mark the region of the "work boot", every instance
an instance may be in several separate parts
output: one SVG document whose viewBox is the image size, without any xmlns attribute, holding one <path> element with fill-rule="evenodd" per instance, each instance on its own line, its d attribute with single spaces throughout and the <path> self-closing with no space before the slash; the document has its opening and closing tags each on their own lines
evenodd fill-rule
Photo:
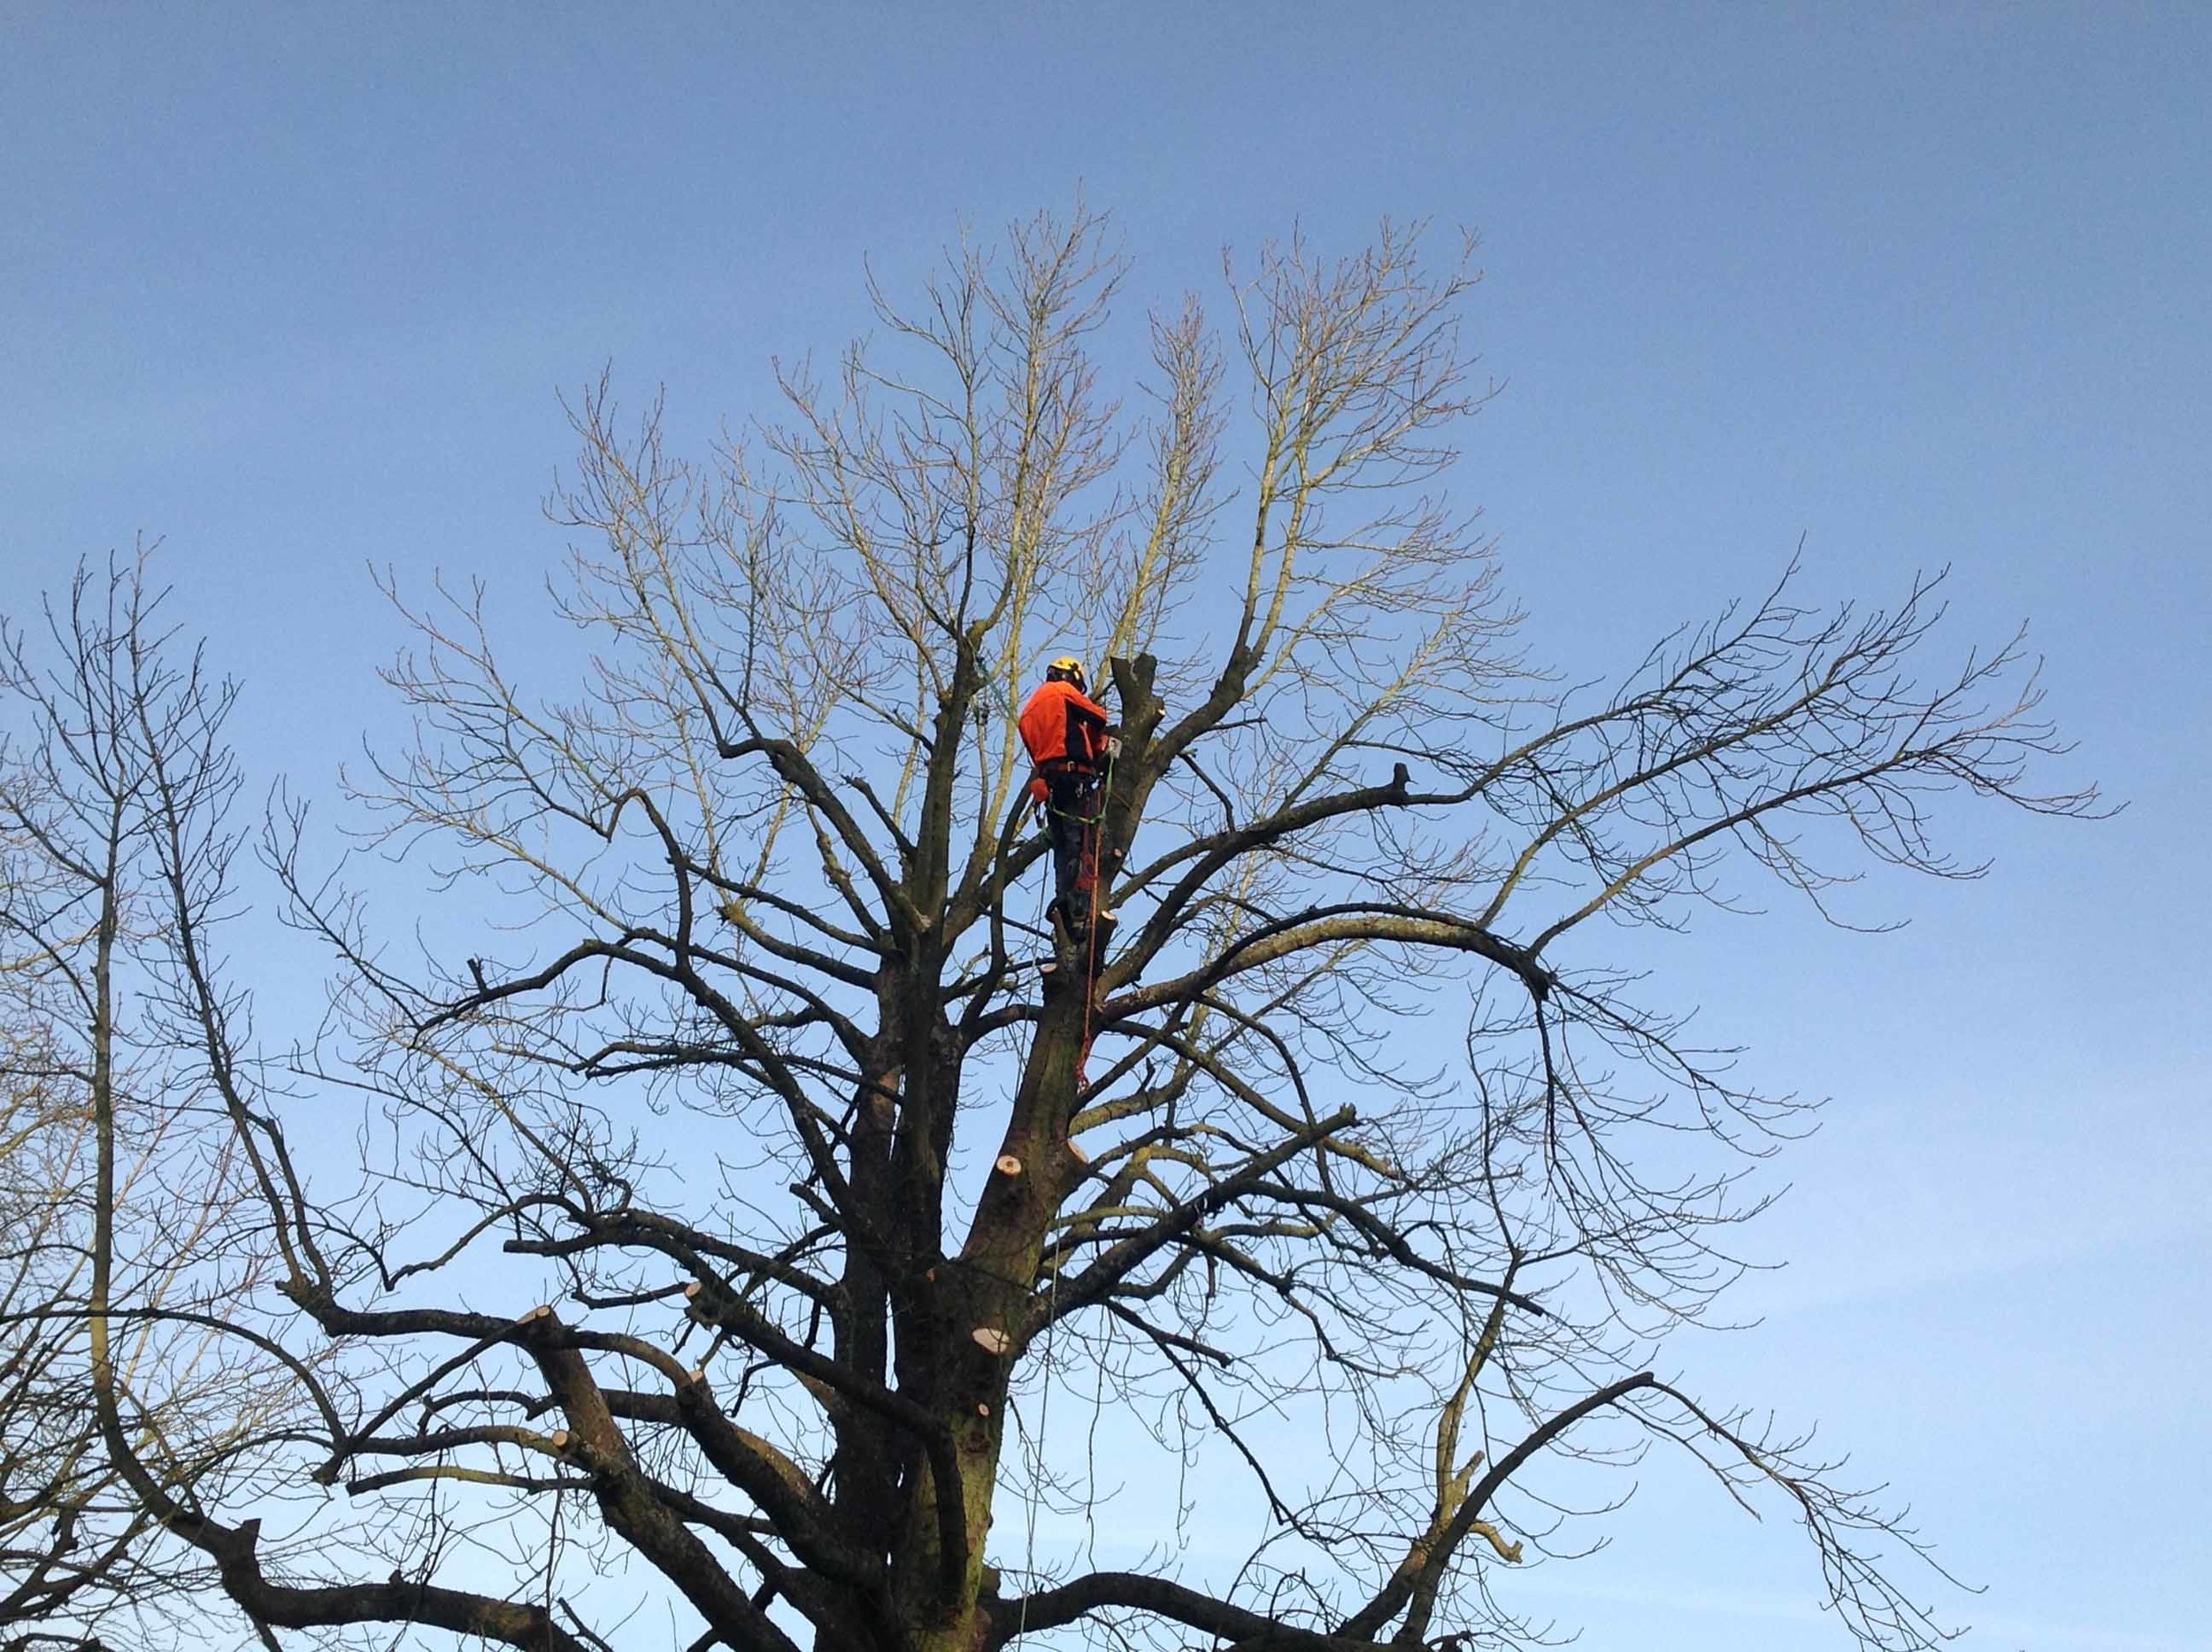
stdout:
<svg viewBox="0 0 2212 1652">
<path fill-rule="evenodd" d="M 1090 905 L 1087 897 L 1079 890 L 1055 902 L 1052 909 L 1062 934 L 1071 942 L 1081 942 L 1087 934 L 1090 926 Z"/>
</svg>

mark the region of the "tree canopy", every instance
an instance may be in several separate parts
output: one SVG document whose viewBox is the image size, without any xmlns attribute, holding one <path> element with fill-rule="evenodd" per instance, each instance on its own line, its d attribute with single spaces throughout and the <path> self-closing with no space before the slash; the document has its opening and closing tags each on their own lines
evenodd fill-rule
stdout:
<svg viewBox="0 0 2212 1652">
<path fill-rule="evenodd" d="M 1932 1644 L 1909 1532 L 1800 1437 L 1671 1372 L 1671 1332 L 1703 1317 L 1736 1272 L 1727 1238 L 1761 1203 L 1745 1172 L 1806 1123 L 1805 1103 L 1751 1090 L 1608 957 L 1618 924 L 1674 927 L 1770 879 L 1816 903 L 1871 864 L 1962 877 L 1928 811 L 1948 793 L 2078 814 L 2094 794 L 2037 790 L 2029 764 L 2057 749 L 2019 645 L 1934 663 L 1931 585 L 1876 611 L 1802 606 L 1790 582 L 1659 642 L 1609 686 L 1568 690 L 1525 657 L 1489 540 L 1442 492 L 1463 426 L 1489 396 L 1461 332 L 1474 269 L 1396 228 L 1341 260 L 1292 240 L 1227 273 L 1217 327 L 1195 298 L 1152 315 L 1144 369 L 1117 394 L 1097 346 L 1127 272 L 1102 220 L 1079 212 L 956 249 L 910 299 L 872 288 L 877 329 L 825 367 L 783 370 L 781 409 L 696 458 L 673 451 L 657 404 L 626 419 L 604 379 L 572 403 L 581 458 L 553 503 L 576 542 L 559 609 L 590 642 L 589 672 L 550 688 L 495 645 L 479 588 L 394 595 L 419 640 L 388 672 L 417 735 L 350 777 L 353 818 L 449 887 L 419 941 L 319 861 L 297 808 L 245 822 L 221 726 L 230 688 L 160 630 L 142 563 L 86 577 L 42 636 L 10 634 L 5 974 L 38 1084 L 79 1116 L 92 1187 L 35 1319 L 67 1342 L 96 1425 L 57 1447 L 96 1459 L 112 1539 L 192 1610 L 241 1614 L 265 1642 L 405 1625 L 541 1649 L 670 1643 L 638 1600 L 668 1601 L 679 1643 L 753 1652 L 980 1652 L 1054 1634 L 1310 1651 L 1535 1642 L 1514 1569 L 1583 1546 L 1605 1511 L 1571 1512 L 1542 1476 L 1564 1456 L 1616 1470 L 1650 1446 L 1690 1455 L 1739 1501 L 1801 1522 L 1844 1628 L 1873 1648 Z M 1103 909 L 1095 944 L 1043 922 L 1044 854 L 1013 716 L 1046 657 L 1088 659 L 1120 726 L 1098 826 Z M 1254 1488 L 1267 1529 L 1240 1568 L 1187 1565 L 1169 1539 L 1102 1567 L 1039 1509 L 1111 1514 L 1117 1485 L 1194 1464 Z M 257 1035 L 227 956 L 254 835 L 290 919 L 328 946 L 337 975 L 326 1025 Z"/>
</svg>

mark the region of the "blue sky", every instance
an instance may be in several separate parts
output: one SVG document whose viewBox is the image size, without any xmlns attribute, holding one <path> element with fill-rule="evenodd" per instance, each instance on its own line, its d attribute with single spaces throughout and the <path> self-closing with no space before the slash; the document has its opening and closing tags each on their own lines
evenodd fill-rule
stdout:
<svg viewBox="0 0 2212 1652">
<path fill-rule="evenodd" d="M 1838 1101 L 1757 1244 L 1792 1266 L 1745 1287 L 1762 1327 L 1684 1350 L 1703 1387 L 1786 1407 L 1909 1495 L 1949 1563 L 1988 1593 L 1957 1607 L 1976 1647 L 2156 1652 L 2205 1645 L 2203 1528 L 2212 1143 L 2204 862 L 2212 624 L 2211 11 L 2178 6 L 852 5 L 819 8 L 257 7 L 211 8 L 0 7 L 0 609 L 139 533 L 166 536 L 182 611 L 250 686 L 239 730 L 251 762 L 313 790 L 389 710 L 370 677 L 399 637 L 365 571 L 483 572 L 518 614 L 560 545 L 536 507 L 571 444 L 555 396 L 611 364 L 634 394 L 664 381 L 680 431 L 760 408 L 768 357 L 831 349 L 860 323 L 863 256 L 895 285 L 966 219 L 983 227 L 1083 192 L 1120 223 L 1141 299 L 1210 283 L 1219 254 L 1288 230 L 1350 248 L 1386 213 L 1479 228 L 1486 273 L 1471 322 L 1504 392 L 1474 426 L 1454 492 L 1485 509 L 1538 655 L 1581 675 L 1771 577 L 1802 538 L 1809 593 L 1892 597 L 1915 569 L 1949 565 L 1957 643 L 2032 623 L 2055 712 L 2124 814 L 2095 826 L 1955 811 L 1955 842 L 1996 864 L 1979 885 L 1870 884 L 1854 911 L 1911 925 L 1880 939 L 1827 932 L 1799 912 L 1707 926 L 1667 959 L 1667 991 L 1750 1046 L 1763 1079 Z M 1529 1582 L 1592 1645 L 1657 1651 L 1833 1647 L 1801 1553 L 1658 1471 L 1603 1556 Z"/>
</svg>

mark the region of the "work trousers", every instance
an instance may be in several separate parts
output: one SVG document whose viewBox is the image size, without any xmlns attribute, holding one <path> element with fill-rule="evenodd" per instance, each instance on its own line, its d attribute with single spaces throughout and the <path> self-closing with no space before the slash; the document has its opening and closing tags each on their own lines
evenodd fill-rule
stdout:
<svg viewBox="0 0 2212 1652">
<path fill-rule="evenodd" d="M 1086 851 L 1100 806 L 1098 772 L 1062 762 L 1044 765 L 1040 772 L 1047 788 L 1046 826 L 1054 864 L 1056 905 L 1071 933 L 1082 926 L 1088 916 L 1078 907 L 1079 887 L 1086 873 Z"/>
</svg>

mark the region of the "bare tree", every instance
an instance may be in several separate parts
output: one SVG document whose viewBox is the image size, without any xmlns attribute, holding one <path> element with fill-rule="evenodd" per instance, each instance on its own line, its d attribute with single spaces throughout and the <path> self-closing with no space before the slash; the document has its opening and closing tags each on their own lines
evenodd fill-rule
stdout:
<svg viewBox="0 0 2212 1652">
<path fill-rule="evenodd" d="M 107 1446 L 141 1500 L 260 1629 L 417 1624 L 537 1648 L 666 1640 L 620 1612 L 649 1577 L 695 1647 L 979 1652 L 1053 1633 L 1307 1649 L 1533 1642 L 1510 1571 L 1586 1541 L 1555 1476 L 1564 1458 L 1602 1471 L 1658 1442 L 1701 1462 L 1731 1495 L 1801 1520 L 1845 1627 L 1870 1647 L 1926 1647 L 1939 1632 L 1893 1569 L 1916 1541 L 1804 1445 L 1659 1372 L 1658 1349 L 1734 1277 L 1724 1238 L 1759 1203 L 1744 1172 L 1803 1120 L 1801 1104 L 1751 1092 L 1609 967 L 1594 919 L 1672 927 L 1767 873 L 1816 902 L 1869 862 L 1968 876 L 1931 836 L 1930 800 L 1960 790 L 2067 814 L 2093 798 L 2031 790 L 2024 765 L 2055 747 L 2016 647 L 1921 680 L 1935 605 L 1923 586 L 1893 611 L 1812 612 L 1781 588 L 1661 643 L 1609 693 L 1558 694 L 1519 657 L 1487 542 L 1433 491 L 1485 396 L 1458 330 L 1471 267 L 1425 265 L 1404 232 L 1339 262 L 1291 242 L 1231 280 L 1225 334 L 1192 300 L 1151 321 L 1149 376 L 1133 409 L 1105 395 L 1093 350 L 1125 272 L 1094 218 L 1019 225 L 994 253 L 963 246 L 910 305 L 875 294 L 880 335 L 821 373 L 785 373 L 786 413 L 696 464 L 670 451 L 657 407 L 626 423 L 602 382 L 573 408 L 583 457 L 556 511 L 580 537 L 563 609 L 594 641 L 589 677 L 566 699 L 539 696 L 495 649 L 476 589 L 408 609 L 423 641 L 391 673 L 419 736 L 355 783 L 383 836 L 457 888 L 411 966 L 337 886 L 308 875 L 296 817 L 268 840 L 296 914 L 343 963 L 334 1027 L 300 1063 L 318 1109 L 365 1097 L 382 1148 L 355 1182 L 293 1145 L 302 1107 L 260 1084 L 203 940 L 176 936 L 173 996 L 260 1221 L 250 1254 L 275 1294 L 237 1293 L 231 1323 L 282 1356 L 251 1465 L 226 1477 L 101 1404 Z M 1040 659 L 1071 649 L 1106 662 L 1122 736 L 1099 824 L 1104 910 L 1092 935 L 1048 929 L 1012 712 Z M 1248 1478 L 1268 1529 L 1240 1570 L 1187 1578 L 1169 1540 L 1145 1563 L 1098 1569 L 1035 1510 L 1111 1509 L 1085 1439 L 1105 1413 L 1122 1443 Z M 170 922 L 204 937 L 221 876 L 173 872 Z M 265 1542 L 265 1522 L 317 1486 L 349 1493 Z M 501 920 L 456 941 L 447 912 Z"/>
<path fill-rule="evenodd" d="M 90 1644 L 95 1624 L 134 1591 L 134 1549 L 148 1522 L 112 1485 L 88 1406 L 81 1302 L 87 1254 L 84 1238 L 89 1119 L 48 1078 L 57 1064 L 34 1027 L 10 1027 L 0 1045 L 8 1076 L 0 1103 L 0 1223 L 4 1223 L 5 1287 L 0 1294 L 0 1646 Z"/>
<path fill-rule="evenodd" d="M 234 1060 L 238 1000 L 196 1006 L 190 998 L 204 927 L 218 916 L 230 844 L 219 833 L 236 774 L 219 735 L 230 695 L 191 662 L 171 662 L 137 560 L 79 577 L 65 603 L 45 614 L 46 666 L 21 629 L 0 629 L 0 692 L 12 713 L 0 730 L 0 1645 L 86 1647 L 165 1638 L 184 1595 L 211 1582 L 198 1556 L 152 1541 L 159 1510 L 130 1484 L 138 1451 L 156 1448 L 182 1486 L 226 1486 L 292 1399 L 272 1349 L 227 1321 L 226 1302 L 260 1278 L 257 1229 L 234 1222 L 239 1187 L 206 1109 L 211 1082 Z"/>
</svg>

